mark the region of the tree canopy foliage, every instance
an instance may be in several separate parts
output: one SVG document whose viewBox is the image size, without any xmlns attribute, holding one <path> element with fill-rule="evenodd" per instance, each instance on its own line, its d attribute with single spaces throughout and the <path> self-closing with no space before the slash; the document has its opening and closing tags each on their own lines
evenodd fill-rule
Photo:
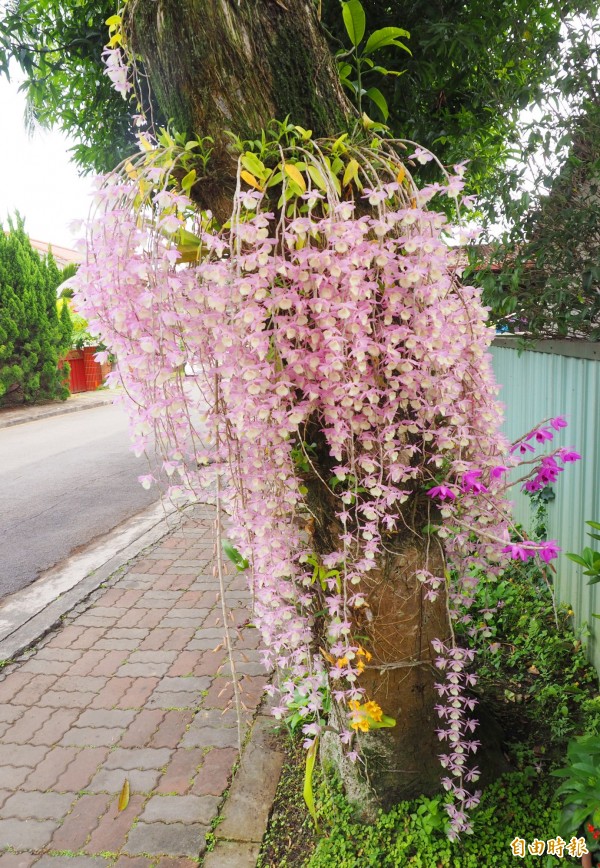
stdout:
<svg viewBox="0 0 600 868">
<path fill-rule="evenodd" d="M 390 112 L 388 123 L 394 136 L 410 138 L 434 150 L 446 165 L 467 157 L 471 160 L 469 183 L 473 191 L 489 198 L 498 166 L 504 163 L 517 138 L 516 123 L 518 111 L 538 101 L 545 83 L 561 62 L 561 23 L 575 14 L 595 13 L 598 0 L 503 0 L 494 4 L 482 0 L 434 2 L 423 0 L 364 0 L 368 31 L 396 25 L 409 31 L 411 53 L 398 53 L 394 45 L 380 50 L 376 64 L 404 73 L 400 76 L 374 76 L 372 80 L 387 100 Z M 11 57 L 25 74 L 24 86 L 34 118 L 44 124 L 59 124 L 79 141 L 73 156 L 81 167 L 109 171 L 132 148 L 131 105 L 112 90 L 103 69 L 101 54 L 108 37 L 104 21 L 116 11 L 114 0 L 82 0 L 75 4 L 61 0 L 12 0 L 0 21 L 0 69 L 7 73 Z M 323 0 L 322 23 L 334 52 L 349 48 L 338 0 Z M 160 106 L 156 106 L 157 119 L 161 121 Z"/>
<path fill-rule="evenodd" d="M 598 159 L 594 141 L 598 110 L 598 0 L 507 0 L 491 4 L 483 0 L 432 2 L 421 0 L 363 0 L 368 33 L 379 28 L 400 27 L 408 31 L 410 52 L 398 51 L 396 42 L 385 46 L 369 57 L 361 86 L 374 94 L 366 109 L 378 121 L 385 120 L 394 136 L 411 139 L 433 150 L 446 166 L 468 158 L 468 192 L 474 194 L 494 247 L 475 257 L 476 273 L 494 317 L 510 330 L 550 336 L 598 333 L 597 290 L 598 277 L 596 188 Z M 0 14 L 0 73 L 20 68 L 32 122 L 60 126 L 76 138 L 73 157 L 82 170 L 108 171 L 136 148 L 133 117 L 140 106 L 114 91 L 103 67 L 102 51 L 107 39 L 106 21 L 116 10 L 114 0 L 11 0 Z M 350 78 L 348 60 L 351 49 L 338 0 L 322 0 L 321 25 L 343 74 Z M 152 100 L 153 122 L 164 125 L 168 113 L 144 91 L 143 101 Z M 138 83 L 146 89 L 142 63 Z M 524 130 L 523 111 L 532 121 Z M 498 242 L 498 224 L 505 228 Z M 188 135 L 202 130 L 180 130 Z M 425 177 L 429 167 L 418 169 Z"/>
</svg>

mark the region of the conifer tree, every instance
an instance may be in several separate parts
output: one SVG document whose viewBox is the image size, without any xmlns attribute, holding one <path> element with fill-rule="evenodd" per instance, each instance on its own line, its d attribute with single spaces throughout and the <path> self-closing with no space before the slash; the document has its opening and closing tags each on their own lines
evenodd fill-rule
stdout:
<svg viewBox="0 0 600 868">
<path fill-rule="evenodd" d="M 64 399 L 69 395 L 64 382 L 65 372 L 57 366 L 70 344 L 71 326 L 64 317 L 59 317 L 56 305 L 56 290 L 61 281 L 61 275 L 51 254 L 43 258 L 34 250 L 24 230 L 23 222 L 18 216 L 15 222 L 9 220 L 9 232 L 0 231 L 0 405 L 16 402 L 32 403 L 41 400 Z"/>
</svg>

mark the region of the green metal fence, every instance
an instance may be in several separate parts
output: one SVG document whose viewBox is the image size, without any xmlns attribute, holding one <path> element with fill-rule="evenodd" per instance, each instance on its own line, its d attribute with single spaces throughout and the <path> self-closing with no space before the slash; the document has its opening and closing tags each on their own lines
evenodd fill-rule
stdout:
<svg viewBox="0 0 600 868">
<path fill-rule="evenodd" d="M 505 405 L 504 431 L 510 440 L 515 439 L 546 418 L 564 415 L 570 425 L 557 434 L 553 446 L 573 446 L 583 457 L 583 461 L 567 465 L 555 487 L 556 499 L 548 504 L 549 538 L 557 538 L 563 551 L 579 552 L 585 545 L 596 545 L 586 536 L 586 520 L 600 520 L 600 343 L 561 341 L 538 341 L 533 348 L 519 352 L 518 338 L 497 337 L 492 347 L 493 365 L 497 381 L 501 386 L 500 399 Z M 589 586 L 578 567 L 561 554 L 557 566 L 556 588 L 559 599 L 572 605 L 578 623 L 587 623 L 591 631 L 589 646 L 590 657 L 600 672 L 600 620 L 592 618 L 592 613 L 600 613 L 600 584 Z M 514 487 L 515 518 L 527 528 L 531 523 L 530 501 Z"/>
</svg>

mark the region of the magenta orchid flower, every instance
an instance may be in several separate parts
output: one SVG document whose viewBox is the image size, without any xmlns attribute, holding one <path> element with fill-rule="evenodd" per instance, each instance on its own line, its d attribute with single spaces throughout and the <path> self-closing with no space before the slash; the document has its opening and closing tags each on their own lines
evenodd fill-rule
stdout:
<svg viewBox="0 0 600 868">
<path fill-rule="evenodd" d="M 428 496 L 432 497 L 436 497 L 442 500 L 450 500 L 452 501 L 456 499 L 456 495 L 454 491 L 447 486 L 442 484 L 443 485 L 436 486 L 432 488 L 427 491 Z"/>
</svg>

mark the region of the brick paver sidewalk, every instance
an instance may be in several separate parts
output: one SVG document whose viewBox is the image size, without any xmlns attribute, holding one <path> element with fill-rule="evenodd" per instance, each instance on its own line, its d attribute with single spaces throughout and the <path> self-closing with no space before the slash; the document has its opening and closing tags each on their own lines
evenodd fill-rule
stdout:
<svg viewBox="0 0 600 868">
<path fill-rule="evenodd" d="M 104 866 L 143 868 L 195 865 L 205 848 L 205 836 L 217 814 L 239 752 L 235 711 L 228 709 L 232 693 L 225 651 L 217 580 L 212 575 L 213 534 L 209 508 L 202 508 L 179 529 L 168 536 L 107 586 L 99 589 L 27 655 L 5 667 L 0 678 L 0 854 L 0 868 Z M 258 658 L 256 630 L 234 629 L 237 664 L 249 722 L 262 697 L 266 679 Z M 241 628 L 250 612 L 250 597 L 243 575 L 228 576 L 227 603 L 233 611 L 233 624 Z M 116 804 L 125 779 L 129 779 L 131 795 L 128 807 L 120 813 Z"/>
</svg>

